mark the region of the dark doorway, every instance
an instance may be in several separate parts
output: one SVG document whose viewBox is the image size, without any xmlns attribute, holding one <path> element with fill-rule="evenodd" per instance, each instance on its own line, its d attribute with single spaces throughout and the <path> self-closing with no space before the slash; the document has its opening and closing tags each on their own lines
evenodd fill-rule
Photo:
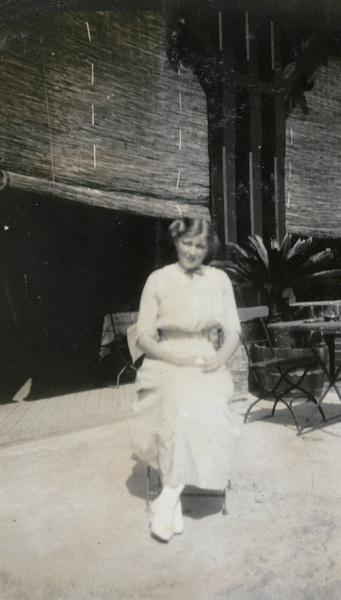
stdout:
<svg viewBox="0 0 341 600">
<path fill-rule="evenodd" d="M 33 380 L 31 397 L 59 394 L 61 390 L 80 389 L 95 383 L 104 313 L 114 310 L 137 310 L 142 287 L 148 274 L 157 266 L 171 260 L 170 249 L 165 242 L 164 232 L 168 221 L 119 213 L 6 189 L 1 195 L 0 216 L 1 223 L 0 320 L 1 344 L 0 368 L 1 394 L 2 402 L 10 399 L 29 377 Z"/>
</svg>

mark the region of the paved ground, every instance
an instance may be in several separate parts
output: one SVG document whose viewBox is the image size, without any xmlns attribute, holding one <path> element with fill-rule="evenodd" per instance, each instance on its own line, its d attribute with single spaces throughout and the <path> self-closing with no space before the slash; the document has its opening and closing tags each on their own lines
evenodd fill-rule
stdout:
<svg viewBox="0 0 341 600">
<path fill-rule="evenodd" d="M 341 572 L 340 537 L 341 501 L 340 456 L 341 421 L 298 436 L 287 411 L 282 409 L 273 420 L 259 420 L 268 410 L 267 402 L 255 409 L 254 419 L 243 428 L 228 499 L 229 517 L 221 515 L 221 498 L 204 498 L 184 497 L 185 531 L 167 544 L 159 544 L 150 537 L 145 502 L 146 467 L 132 459 L 125 415 L 128 409 L 133 386 L 126 385 L 117 390 L 109 388 L 32 402 L 26 401 L 0 406 L 1 439 L 0 456 L 1 495 L 0 500 L 0 599 L 5 600 L 178 600 L 194 598 L 198 600 L 338 600 L 341 596 Z M 326 412 L 333 415 L 340 407 L 331 393 L 326 404 Z M 234 402 L 235 411 L 244 415 L 251 397 Z M 308 407 L 300 407 L 297 412 L 302 418 Z"/>
<path fill-rule="evenodd" d="M 30 400 L 0 405 L 0 445 L 17 443 L 94 427 L 116 421 L 128 415 L 132 385 L 124 385 L 119 388 L 108 387 L 83 391 L 70 394 L 31 401 Z"/>
</svg>

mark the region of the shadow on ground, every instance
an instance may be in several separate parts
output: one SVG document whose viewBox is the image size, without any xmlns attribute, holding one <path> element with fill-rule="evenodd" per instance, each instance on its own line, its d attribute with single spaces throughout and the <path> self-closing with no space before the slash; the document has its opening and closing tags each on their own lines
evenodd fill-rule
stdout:
<svg viewBox="0 0 341 600">
<path fill-rule="evenodd" d="M 199 489 L 193 486 L 186 486 L 181 496 L 183 512 L 186 516 L 195 519 L 200 519 L 223 511 L 224 501 L 224 491 L 208 490 Z M 131 495 L 147 500 L 147 464 L 135 457 L 131 457 L 136 461 L 133 467 L 131 475 L 126 482 L 126 486 Z M 161 491 L 161 485 L 159 475 L 155 469 L 151 469 L 149 487 L 149 498 L 152 502 Z"/>
</svg>

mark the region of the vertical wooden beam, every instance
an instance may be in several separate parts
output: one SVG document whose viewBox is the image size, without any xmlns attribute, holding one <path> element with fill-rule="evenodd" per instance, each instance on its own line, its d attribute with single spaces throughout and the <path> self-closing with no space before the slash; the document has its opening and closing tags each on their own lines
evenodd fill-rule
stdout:
<svg viewBox="0 0 341 600">
<path fill-rule="evenodd" d="M 246 14 L 247 28 L 247 32 L 249 36 L 249 56 L 248 67 L 250 83 L 249 87 L 250 99 L 250 149 L 252 160 L 252 170 L 250 173 L 250 200 L 251 222 L 252 234 L 257 234 L 263 237 L 263 214 L 261 184 L 261 154 L 262 132 L 261 107 L 258 60 L 258 51 L 257 28 L 251 14 Z"/>
<path fill-rule="evenodd" d="M 285 200 L 285 138 L 276 136 L 275 147 L 276 171 L 277 175 L 276 190 L 277 199 L 276 216 L 276 224 L 277 238 L 280 242 L 284 238 L 286 230 Z M 282 110 L 281 106 L 279 111 L 276 105 L 276 121 L 280 121 L 278 115 Z M 276 104 L 280 104 L 280 102 L 276 100 Z"/>
<path fill-rule="evenodd" d="M 274 127 L 273 134 L 275 139 L 272 148 L 274 152 L 272 173 L 276 180 L 275 193 L 276 232 L 271 233 L 282 240 L 285 234 L 285 191 L 284 187 L 285 177 L 284 171 L 285 151 L 285 117 L 284 90 L 280 51 L 280 41 L 275 22 L 269 22 L 271 65 L 273 72 L 273 80 L 270 90 L 268 82 L 260 81 L 258 50 L 258 30 L 257 15 L 252 12 L 244 12 L 246 56 L 248 67 L 248 74 L 242 78 L 233 69 L 232 27 L 227 10 L 217 12 L 217 35 L 219 42 L 221 77 L 221 85 L 219 96 L 223 112 L 219 117 L 224 124 L 221 128 L 215 123 L 217 128 L 210 143 L 210 150 L 212 215 L 218 227 L 221 239 L 225 243 L 237 241 L 236 153 L 237 134 L 236 123 L 237 109 L 235 91 L 236 87 L 245 87 L 249 94 L 250 116 L 249 177 L 251 232 L 263 236 L 265 232 L 262 190 L 262 177 L 261 164 L 263 135 L 262 112 L 262 93 L 272 95 L 275 104 Z"/>
<path fill-rule="evenodd" d="M 258 51 L 257 27 L 254 18 L 253 13 L 245 12 L 245 33 L 248 38 L 247 41 L 248 53 L 248 75 L 257 79 L 259 78 Z"/>
<path fill-rule="evenodd" d="M 275 154 L 277 166 L 277 204 L 276 221 L 277 239 L 281 242 L 285 235 L 286 231 L 285 186 L 285 163 L 286 141 L 286 118 L 283 74 L 281 64 L 281 42 L 278 28 L 272 25 L 272 29 L 274 60 L 274 82 L 276 90 L 275 95 Z"/>
<path fill-rule="evenodd" d="M 225 236 L 224 231 L 224 217 L 223 194 L 223 179 L 222 156 L 222 145 L 221 136 L 214 136 L 214 139 L 211 139 L 209 147 L 210 161 L 210 176 L 211 198 L 211 203 L 210 210 L 213 222 L 222 246 L 221 250 L 224 255 L 224 248 L 225 244 L 224 239 Z"/>
<path fill-rule="evenodd" d="M 223 188 L 224 210 L 224 234 L 225 242 L 237 242 L 236 202 L 236 184 L 235 161 L 236 131 L 234 86 L 225 74 L 223 88 L 223 110 L 224 126 L 222 156 L 224 161 L 223 168 Z"/>
<path fill-rule="evenodd" d="M 255 90 L 250 90 L 250 138 L 252 158 L 253 197 L 249 200 L 254 204 L 251 208 L 251 214 L 254 214 L 254 231 L 252 232 L 261 236 L 263 235 L 263 212 L 261 186 L 261 146 L 262 142 L 261 119 L 261 104 L 259 91 Z"/>
<path fill-rule="evenodd" d="M 249 12 L 247 11 L 243 14 L 245 14 L 245 33 L 246 53 L 246 59 L 248 64 L 248 68 L 250 65 L 251 56 L 250 47 L 251 38 L 250 31 Z"/>
<path fill-rule="evenodd" d="M 236 143 L 236 112 L 234 82 L 231 75 L 232 71 L 232 64 L 231 35 L 230 24 L 228 19 L 226 13 L 222 12 L 222 29 L 223 33 L 222 48 L 222 66 L 223 80 L 222 91 L 223 113 L 223 137 L 222 160 L 224 161 L 223 168 L 223 191 L 224 213 L 224 239 L 225 243 L 237 241 L 236 199 L 235 147 Z"/>
<path fill-rule="evenodd" d="M 249 191 L 250 213 L 250 219 L 251 235 L 254 235 L 256 233 L 255 222 L 254 199 L 254 191 L 253 168 L 253 154 L 251 150 L 249 153 Z"/>
</svg>

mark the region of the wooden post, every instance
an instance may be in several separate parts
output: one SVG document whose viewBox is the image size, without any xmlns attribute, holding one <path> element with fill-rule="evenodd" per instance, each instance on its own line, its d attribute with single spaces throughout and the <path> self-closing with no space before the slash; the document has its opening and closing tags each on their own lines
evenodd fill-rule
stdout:
<svg viewBox="0 0 341 600">
<path fill-rule="evenodd" d="M 275 146 L 275 155 L 276 163 L 275 182 L 276 188 L 275 193 L 277 197 L 276 212 L 276 232 L 278 241 L 282 241 L 285 235 L 285 142 L 286 144 L 285 137 L 279 134 L 280 135 L 276 135 Z M 284 101 L 282 101 L 280 97 L 276 97 L 275 105 L 276 107 L 276 130 L 283 129 L 285 135 L 285 119 L 280 116 L 283 111 L 284 113 Z"/>
<path fill-rule="evenodd" d="M 277 241 L 281 242 L 285 236 L 286 230 L 285 199 L 285 160 L 286 138 L 286 120 L 283 73 L 281 66 L 281 54 L 280 56 L 281 42 L 279 33 L 273 25 L 272 30 L 274 54 L 274 82 L 276 90 L 275 97 L 275 154 L 277 166 L 276 170 L 277 176 L 276 189 L 277 199 L 276 222 Z"/>
<path fill-rule="evenodd" d="M 257 234 L 263 237 L 263 214 L 261 184 L 261 155 L 262 133 L 261 106 L 259 77 L 258 56 L 258 43 L 255 24 L 247 12 L 246 20 L 249 37 L 249 53 L 248 70 L 249 74 L 248 78 L 251 84 L 249 87 L 250 99 L 250 149 L 252 160 L 250 178 L 252 172 L 252 183 L 250 180 L 251 226 L 251 234 Z"/>
<path fill-rule="evenodd" d="M 222 57 L 222 68 L 223 84 L 222 88 L 223 112 L 223 145 L 222 149 L 223 183 L 224 226 L 224 239 L 225 243 L 232 242 L 237 242 L 236 198 L 235 150 L 236 140 L 236 112 L 234 82 L 231 76 L 232 69 L 231 38 L 230 25 L 225 13 L 222 13 L 222 20 L 224 36 L 223 40 Z"/>
<path fill-rule="evenodd" d="M 241 228 L 237 228 L 236 155 L 236 143 L 238 143 L 236 93 L 236 89 L 247 90 L 249 97 L 249 121 L 250 125 L 249 148 L 245 145 L 245 150 L 249 152 L 249 163 L 248 168 L 250 203 L 250 234 L 275 236 L 281 241 L 285 234 L 285 197 L 284 182 L 285 138 L 285 117 L 284 88 L 280 52 L 280 41 L 275 22 L 269 20 L 267 30 L 270 39 L 269 50 L 270 54 L 269 63 L 273 76 L 263 81 L 259 70 L 258 35 L 264 35 L 263 28 L 259 29 L 258 16 L 252 12 L 244 12 L 247 72 L 235 72 L 232 42 L 233 38 L 228 11 L 219 11 L 217 20 L 219 47 L 221 55 L 220 67 L 221 95 L 217 93 L 216 101 L 221 107 L 222 113 L 214 122 L 211 134 L 210 151 L 212 214 L 223 242 L 238 242 L 237 233 Z M 273 120 L 271 124 L 262 124 L 262 96 L 273 99 Z M 262 144 L 269 141 L 269 135 L 271 143 L 268 150 L 271 154 L 266 174 L 262 173 Z M 263 198 L 262 189 L 262 177 L 269 178 L 270 189 L 275 179 L 274 196 Z M 271 219 L 270 226 L 263 220 L 268 218 L 270 213 Z M 224 124 L 219 127 L 220 120 Z M 275 207 L 271 204 L 274 199 Z M 247 226 L 242 235 L 246 233 Z"/>
</svg>

